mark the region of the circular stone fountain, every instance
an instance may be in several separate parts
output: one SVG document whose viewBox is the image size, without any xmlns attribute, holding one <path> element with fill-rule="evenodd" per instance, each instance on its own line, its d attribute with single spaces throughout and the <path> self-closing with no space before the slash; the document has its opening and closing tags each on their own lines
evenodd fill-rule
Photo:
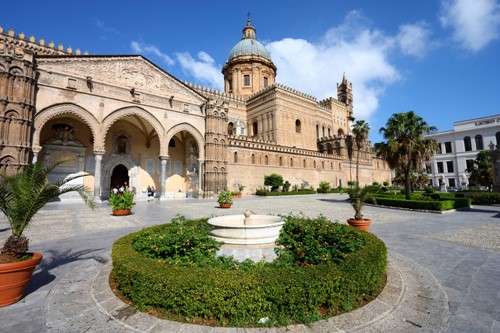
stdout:
<svg viewBox="0 0 500 333">
<path fill-rule="evenodd" d="M 261 215 L 251 215 L 250 211 L 245 211 L 244 216 L 238 215 L 229 215 L 212 218 L 208 220 L 208 224 L 212 225 L 213 229 L 210 234 L 213 238 L 224 243 L 219 251 L 219 255 L 224 255 L 233 256 L 236 260 L 241 261 L 248 259 L 258 261 L 264 258 L 267 261 L 271 261 L 276 257 L 274 253 L 275 242 L 279 235 L 281 228 L 285 223 L 279 216 Z"/>
</svg>

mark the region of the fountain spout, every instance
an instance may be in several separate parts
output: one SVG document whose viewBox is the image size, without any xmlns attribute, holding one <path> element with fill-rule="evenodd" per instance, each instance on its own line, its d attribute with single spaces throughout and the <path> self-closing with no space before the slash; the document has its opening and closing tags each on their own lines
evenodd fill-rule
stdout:
<svg viewBox="0 0 500 333">
<path fill-rule="evenodd" d="M 244 219 L 244 225 L 248 225 L 249 223 L 251 212 L 248 210 L 247 209 L 244 213 L 245 218 Z"/>
</svg>

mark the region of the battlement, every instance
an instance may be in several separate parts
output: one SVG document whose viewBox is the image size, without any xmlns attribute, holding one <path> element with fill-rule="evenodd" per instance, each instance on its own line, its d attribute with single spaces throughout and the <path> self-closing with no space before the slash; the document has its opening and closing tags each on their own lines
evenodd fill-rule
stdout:
<svg viewBox="0 0 500 333">
<path fill-rule="evenodd" d="M 185 81 L 184 80 L 184 84 L 191 88 L 195 90 L 199 93 L 205 96 L 210 97 L 217 98 L 215 99 L 221 98 L 225 99 L 228 101 L 237 103 L 241 104 L 245 104 L 246 103 L 246 99 L 230 94 L 211 88 L 205 87 L 198 85 Z"/>
<path fill-rule="evenodd" d="M 32 34 L 28 39 L 23 32 L 18 33 L 17 36 L 13 29 L 10 29 L 6 32 L 2 26 L 0 26 L 0 39 L 1 41 L 5 35 L 7 41 L 10 45 L 22 47 L 23 49 L 27 49 L 32 51 L 36 54 L 51 55 L 88 55 L 90 54 L 86 51 L 82 53 L 80 49 L 72 50 L 74 49 L 70 46 L 65 49 L 61 43 L 56 47 L 53 41 L 46 43 L 45 39 L 41 38 L 37 40 Z"/>
<path fill-rule="evenodd" d="M 248 100 L 258 97 L 267 93 L 268 92 L 277 88 L 297 96 L 300 97 L 316 102 L 317 101 L 316 97 L 307 94 L 279 83 L 274 83 L 268 87 L 248 97 Z"/>
</svg>

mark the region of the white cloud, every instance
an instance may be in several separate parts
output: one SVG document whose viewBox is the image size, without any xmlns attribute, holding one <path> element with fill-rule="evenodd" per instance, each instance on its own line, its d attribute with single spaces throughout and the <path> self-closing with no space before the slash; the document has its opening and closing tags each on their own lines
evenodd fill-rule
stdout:
<svg viewBox="0 0 500 333">
<path fill-rule="evenodd" d="M 193 58 L 188 52 L 177 53 L 176 57 L 184 72 L 204 84 L 206 84 L 219 90 L 223 90 L 223 80 L 221 72 L 221 67 L 216 65 L 214 59 L 207 53 L 201 50 L 197 55 L 197 59 Z"/>
<path fill-rule="evenodd" d="M 429 38 L 430 36 L 430 31 L 427 26 L 424 22 L 419 22 L 414 24 L 405 24 L 400 26 L 400 31 L 397 37 L 397 40 L 400 48 L 404 55 L 405 54 L 410 55 L 418 58 L 422 58 L 426 53 L 430 44 Z"/>
<path fill-rule="evenodd" d="M 120 35 L 120 34 L 119 30 L 113 27 L 110 27 L 105 24 L 102 20 L 96 18 L 92 20 L 94 21 L 94 23 L 101 31 L 102 34 L 99 39 L 106 40 L 109 34 L 116 35 L 116 36 Z"/>
<path fill-rule="evenodd" d="M 277 81 L 284 84 L 314 96 L 320 99 L 337 96 L 337 84 L 341 81 L 343 73 L 347 73 L 345 77 L 353 83 L 354 95 L 354 108 L 355 116 L 359 119 L 368 119 L 377 109 L 379 96 L 384 90 L 386 86 L 400 79 L 400 73 L 388 59 L 389 53 L 398 45 L 395 37 L 388 36 L 377 30 L 372 30 L 367 27 L 367 20 L 355 10 L 347 15 L 343 24 L 328 31 L 320 42 L 314 43 L 301 39 L 295 39 L 287 38 L 282 40 L 271 42 L 266 45 L 278 70 Z"/>
<path fill-rule="evenodd" d="M 464 48 L 473 52 L 477 52 L 494 40 L 499 38 L 500 34 L 500 5 L 497 0 L 443 0 L 441 4 L 441 15 L 440 19 L 442 26 L 453 30 L 453 39 Z"/>
<path fill-rule="evenodd" d="M 171 57 L 166 54 L 161 52 L 159 48 L 157 46 L 144 44 L 140 42 L 134 41 L 132 41 L 130 45 L 133 51 L 140 54 L 147 55 L 151 54 L 161 59 L 166 64 L 170 66 L 174 66 L 175 62 Z"/>
</svg>

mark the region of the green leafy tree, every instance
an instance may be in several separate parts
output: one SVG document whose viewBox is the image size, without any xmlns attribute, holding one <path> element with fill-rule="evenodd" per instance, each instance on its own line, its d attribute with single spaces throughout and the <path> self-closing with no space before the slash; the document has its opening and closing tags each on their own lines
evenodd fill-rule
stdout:
<svg viewBox="0 0 500 333">
<path fill-rule="evenodd" d="M 280 175 L 273 173 L 274 174 L 266 175 L 264 181 L 264 185 L 269 186 L 271 186 L 271 191 L 276 191 L 280 188 L 279 187 L 283 185 L 283 177 Z"/>
<path fill-rule="evenodd" d="M 71 192 L 78 192 L 86 204 L 93 208 L 95 204 L 87 194 L 83 185 L 73 185 L 67 184 L 73 180 L 84 176 L 87 174 L 80 174 L 68 177 L 63 180 L 52 183 L 48 181 L 48 174 L 67 160 L 63 160 L 54 163 L 50 166 L 46 167 L 40 162 L 26 165 L 20 173 L 13 175 L 0 174 L 0 209 L 8 219 L 11 229 L 12 234 L 6 240 L 1 252 L 16 258 L 21 257 L 24 253 L 28 251 L 28 239 L 22 234 L 38 211 L 42 208 L 49 202 L 63 194 Z"/>
<path fill-rule="evenodd" d="M 490 156 L 488 151 L 482 149 L 477 155 L 471 166 L 465 170 L 470 173 L 470 184 L 477 185 L 486 186 L 490 189 L 493 182 L 493 168 Z"/>
<path fill-rule="evenodd" d="M 435 139 L 425 138 L 424 135 L 436 130 L 436 126 L 431 126 L 413 111 L 394 114 L 389 118 L 385 127 L 380 128 L 380 132 L 388 142 L 379 143 L 374 146 L 378 152 L 388 163 L 392 169 L 400 169 L 403 174 L 406 200 L 409 200 L 411 191 L 411 178 L 413 171 L 420 167 L 423 162 L 430 159 L 438 148 Z"/>
<path fill-rule="evenodd" d="M 359 161 L 362 148 L 363 149 L 369 134 L 370 128 L 368 123 L 363 120 L 357 120 L 352 127 L 352 132 L 354 135 L 354 141 L 356 145 L 357 149 L 356 166 L 356 181 L 358 187 L 359 185 Z"/>
</svg>

